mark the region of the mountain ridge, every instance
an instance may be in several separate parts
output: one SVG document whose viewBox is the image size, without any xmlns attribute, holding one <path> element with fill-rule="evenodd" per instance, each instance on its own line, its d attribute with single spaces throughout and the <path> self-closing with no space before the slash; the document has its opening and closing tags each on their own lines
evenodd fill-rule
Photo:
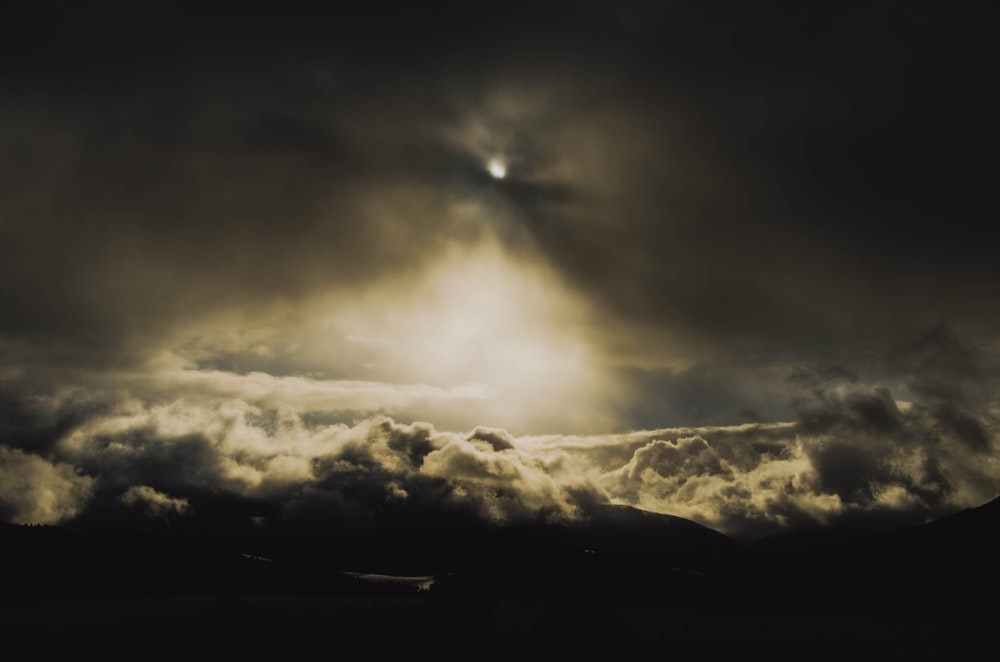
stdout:
<svg viewBox="0 0 1000 662">
<path fill-rule="evenodd" d="M 996 529 L 1000 507 L 996 500 L 930 523 L 799 553 L 768 554 L 683 518 L 618 506 L 606 508 L 586 523 L 555 523 L 433 530 L 398 530 L 360 538 L 283 533 L 252 537 L 156 532 L 90 532 L 7 524 L 0 525 L 0 559 L 11 571 L 0 595 L 0 634 L 8 641 L 45 640 L 72 650 L 80 646 L 105 649 L 110 641 L 128 651 L 155 639 L 177 654 L 206 641 L 243 654 L 306 652 L 334 637 L 382 653 L 402 654 L 420 650 L 457 658 L 489 640 L 496 656 L 536 649 L 573 654 L 597 650 L 650 653 L 668 648 L 678 655 L 715 658 L 736 654 L 767 654 L 772 659 L 801 659 L 806 645 L 811 659 L 843 659 L 973 660 L 990 639 L 996 610 L 973 597 L 993 598 L 1000 587 L 995 566 L 995 544 L 984 543 L 980 554 L 963 556 L 967 540 L 987 541 Z M 899 562 L 900 550 L 908 549 L 909 561 Z"/>
</svg>

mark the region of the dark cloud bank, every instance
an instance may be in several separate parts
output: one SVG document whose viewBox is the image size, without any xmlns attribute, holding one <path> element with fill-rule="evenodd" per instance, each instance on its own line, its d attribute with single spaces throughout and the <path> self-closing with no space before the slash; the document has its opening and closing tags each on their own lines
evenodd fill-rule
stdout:
<svg viewBox="0 0 1000 662">
<path fill-rule="evenodd" d="M 4 7 L 0 136 L 0 517 L 9 522 L 230 527 L 242 530 L 399 526 L 454 521 L 578 520 L 610 502 L 676 515 L 750 539 L 799 526 L 914 523 L 988 501 L 998 493 L 997 266 L 986 232 L 997 211 L 983 164 L 995 143 L 993 8 L 986 4 L 885 3 L 794 8 L 776 3 L 504 4 L 479 17 L 458 6 L 278 16 L 248 8 L 241 15 L 61 9 L 49 15 L 26 6 Z M 499 256 L 495 286 L 542 268 L 540 308 L 507 307 L 485 326 L 504 329 L 503 338 L 457 333 L 477 320 L 405 289 L 447 263 L 446 252 L 475 255 L 486 245 Z M 568 348 L 559 382 L 524 368 L 555 346 Z M 506 159 L 509 177 L 494 181 L 484 168 L 493 156 Z M 557 298 L 572 307 L 539 321 Z M 514 349 L 483 361 L 492 344 Z"/>
</svg>

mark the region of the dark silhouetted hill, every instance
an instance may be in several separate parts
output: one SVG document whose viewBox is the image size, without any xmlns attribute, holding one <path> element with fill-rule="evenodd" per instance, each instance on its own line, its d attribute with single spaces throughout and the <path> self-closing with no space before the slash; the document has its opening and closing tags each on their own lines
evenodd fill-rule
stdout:
<svg viewBox="0 0 1000 662">
<path fill-rule="evenodd" d="M 0 603 L 5 640 L 64 641 L 45 637 L 54 630 L 83 646 L 117 638 L 135 645 L 155 637 L 181 648 L 199 637 L 229 645 L 233 654 L 288 654 L 291 641 L 307 650 L 331 637 L 365 646 L 372 655 L 428 650 L 454 658 L 487 640 L 496 656 L 524 649 L 580 654 L 596 651 L 649 652 L 668 650 L 680 656 L 770 655 L 771 659 L 976 659 L 976 650 L 988 644 L 996 616 L 999 500 L 926 524 L 787 553 L 765 553 L 682 518 L 611 506 L 597 510 L 589 520 L 572 523 L 541 522 L 504 526 L 398 527 L 363 536 L 291 532 L 252 536 L 68 529 L 0 524 L 0 559 L 6 572 Z"/>
</svg>

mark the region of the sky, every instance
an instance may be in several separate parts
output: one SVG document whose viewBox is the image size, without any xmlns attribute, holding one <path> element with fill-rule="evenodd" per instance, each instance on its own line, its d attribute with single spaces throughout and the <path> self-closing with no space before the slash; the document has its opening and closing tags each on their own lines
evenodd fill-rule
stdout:
<svg viewBox="0 0 1000 662">
<path fill-rule="evenodd" d="M 237 11 L 119 5 L 0 3 L 0 519 L 49 524 L 200 522 L 252 529 L 378 527 L 384 522 L 574 520 L 609 502 L 685 517 L 745 540 L 809 526 L 912 523 L 985 502 L 1000 494 L 999 267 L 991 237 L 998 210 L 992 176 L 997 134 L 995 8 L 986 2 L 779 3 L 623 2 L 372 4 L 348 10 L 244 5 Z"/>
</svg>

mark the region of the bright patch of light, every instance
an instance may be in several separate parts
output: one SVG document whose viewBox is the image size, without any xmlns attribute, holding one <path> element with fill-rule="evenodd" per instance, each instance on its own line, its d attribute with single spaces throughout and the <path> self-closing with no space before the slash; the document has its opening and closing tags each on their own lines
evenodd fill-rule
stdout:
<svg viewBox="0 0 1000 662">
<path fill-rule="evenodd" d="M 458 246 L 444 254 L 420 277 L 376 284 L 360 299 L 327 304 L 333 312 L 317 342 L 329 343 L 331 338 L 351 337 L 350 349 L 375 367 L 364 376 L 394 384 L 420 385 L 433 390 L 472 389 L 473 397 L 463 398 L 460 409 L 453 398 L 447 407 L 510 429 L 606 428 L 605 410 L 595 402 L 608 382 L 592 359 L 586 338 L 573 332 L 584 325 L 584 314 L 575 298 L 544 268 L 512 258 L 500 247 L 487 242 L 478 247 Z M 330 347 L 343 355 L 343 344 Z"/>
<path fill-rule="evenodd" d="M 495 158 L 488 163 L 488 170 L 491 175 L 492 176 L 497 179 L 504 179 L 507 173 L 507 168 L 505 163 L 499 159 Z"/>
</svg>

